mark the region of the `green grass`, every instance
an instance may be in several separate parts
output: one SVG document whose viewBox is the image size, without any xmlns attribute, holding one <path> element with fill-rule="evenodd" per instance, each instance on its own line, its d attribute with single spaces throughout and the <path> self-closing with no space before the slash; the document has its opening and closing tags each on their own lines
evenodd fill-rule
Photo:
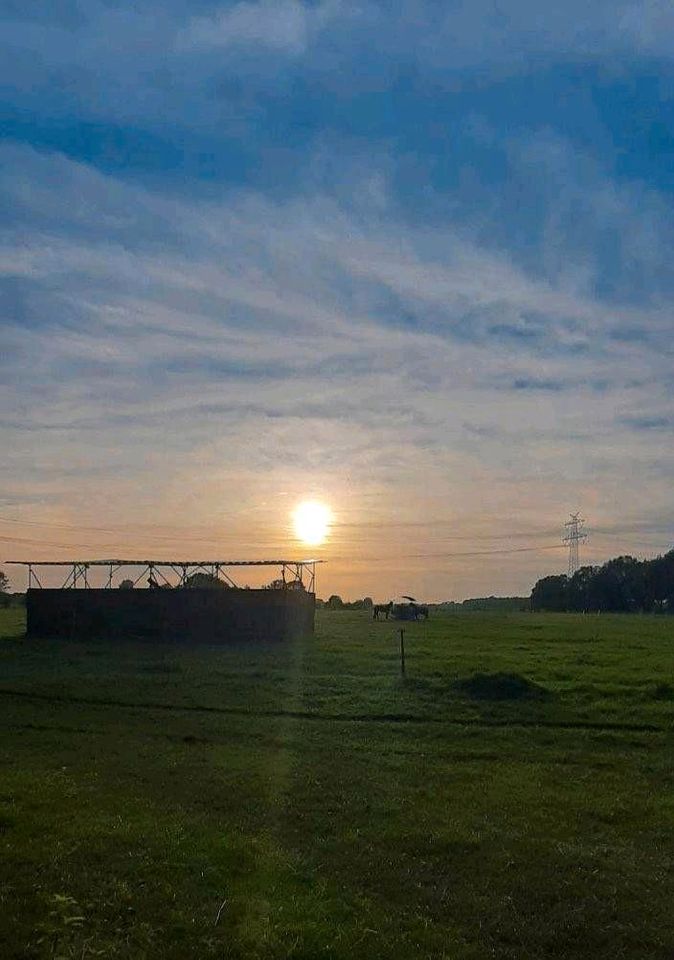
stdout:
<svg viewBox="0 0 674 960">
<path fill-rule="evenodd" d="M 0 956 L 8 958 L 339 958 L 536 958 L 663 958 L 674 957 L 674 885 L 673 618 L 529 615 L 455 615 L 406 626 L 407 678 L 399 677 L 396 624 L 372 622 L 361 612 L 320 613 L 315 641 L 253 649 L 185 648 L 131 644 L 26 642 L 17 610 L 0 616 L 0 849 Z"/>
</svg>

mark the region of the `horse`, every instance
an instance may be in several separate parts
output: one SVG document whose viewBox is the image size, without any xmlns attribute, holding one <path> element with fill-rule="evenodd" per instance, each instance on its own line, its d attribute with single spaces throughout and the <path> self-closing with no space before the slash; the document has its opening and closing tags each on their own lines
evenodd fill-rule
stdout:
<svg viewBox="0 0 674 960">
<path fill-rule="evenodd" d="M 390 601 L 386 604 L 377 604 L 373 606 L 373 620 L 378 620 L 380 614 L 384 614 L 387 621 L 388 620 L 393 606 L 393 601 Z"/>
</svg>

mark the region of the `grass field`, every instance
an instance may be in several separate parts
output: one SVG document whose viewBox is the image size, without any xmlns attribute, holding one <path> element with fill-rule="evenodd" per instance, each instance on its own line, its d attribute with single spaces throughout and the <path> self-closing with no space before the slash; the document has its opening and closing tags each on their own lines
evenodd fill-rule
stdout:
<svg viewBox="0 0 674 960">
<path fill-rule="evenodd" d="M 228 649 L 26 642 L 19 612 L 0 610 L 0 945 L 0 957 L 8 958 L 402 958 L 443 957 L 449 959 L 674 958 L 674 764 L 674 618 L 463 614 L 406 626 L 407 678 L 399 676 L 396 628 L 359 612 L 319 612 L 317 638 L 291 647 Z M 517 673 L 538 686 L 520 690 L 493 674 Z"/>
</svg>

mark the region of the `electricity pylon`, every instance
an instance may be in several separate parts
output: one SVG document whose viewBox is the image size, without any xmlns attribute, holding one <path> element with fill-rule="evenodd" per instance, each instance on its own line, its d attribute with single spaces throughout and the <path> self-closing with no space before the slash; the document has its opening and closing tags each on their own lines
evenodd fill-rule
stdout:
<svg viewBox="0 0 674 960">
<path fill-rule="evenodd" d="M 579 544 L 587 540 L 587 534 L 583 531 L 583 527 L 585 520 L 580 517 L 579 513 L 571 514 L 571 519 L 564 524 L 567 531 L 563 538 L 563 542 L 569 543 L 568 574 L 569 578 L 573 576 L 580 566 L 579 552 Z"/>
</svg>

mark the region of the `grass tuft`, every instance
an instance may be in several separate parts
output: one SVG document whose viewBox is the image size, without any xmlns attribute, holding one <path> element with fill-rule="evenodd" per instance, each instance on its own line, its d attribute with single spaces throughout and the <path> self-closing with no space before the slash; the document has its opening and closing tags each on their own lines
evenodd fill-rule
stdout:
<svg viewBox="0 0 674 960">
<path fill-rule="evenodd" d="M 650 698 L 656 700 L 665 701 L 674 700 L 674 687 L 668 683 L 663 682 L 656 685 L 650 689 L 649 694 Z"/>
<path fill-rule="evenodd" d="M 484 700 L 513 700 L 534 699 L 538 700 L 547 699 L 550 695 L 550 691 L 520 675 L 515 673 L 499 673 L 494 674 L 476 673 L 470 677 L 459 679 L 455 685 L 457 690 L 475 699 Z"/>
</svg>

